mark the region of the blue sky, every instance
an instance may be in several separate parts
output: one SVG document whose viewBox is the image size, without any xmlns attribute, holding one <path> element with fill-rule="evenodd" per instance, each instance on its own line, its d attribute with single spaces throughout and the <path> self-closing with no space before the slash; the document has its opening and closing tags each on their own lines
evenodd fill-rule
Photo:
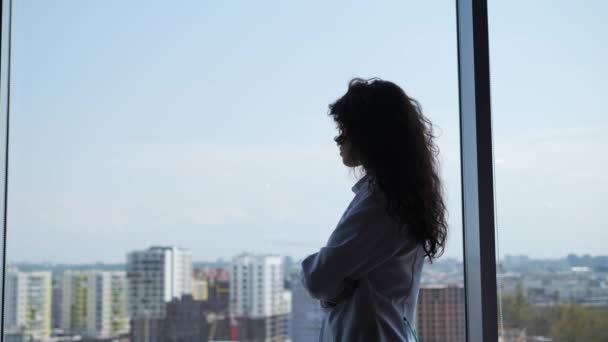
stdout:
<svg viewBox="0 0 608 342">
<path fill-rule="evenodd" d="M 128 251 L 154 244 L 178 245 L 192 249 L 195 261 L 229 257 L 244 250 L 303 256 L 318 249 L 326 240 L 352 196 L 350 187 L 356 179 L 341 164 L 333 139 L 335 127 L 326 114 L 327 105 L 343 93 L 350 78 L 379 76 L 396 82 L 422 103 L 424 111 L 437 124 L 450 216 L 451 234 L 446 256 L 462 255 L 455 10 L 453 1 L 321 2 L 236 1 L 226 2 L 181 1 L 174 3 L 143 1 L 50 1 L 14 0 L 13 79 L 8 260 L 69 262 L 122 261 Z M 503 254 L 529 254 L 535 256 L 559 256 L 569 253 L 606 253 L 602 242 L 608 238 L 603 217 L 608 187 L 605 132 L 608 125 L 601 99 L 608 89 L 607 48 L 602 42 L 607 6 L 598 1 L 575 5 L 562 1 L 543 1 L 524 5 L 523 1 L 504 3 L 490 1 L 490 14 L 494 124 L 495 128 L 499 237 Z"/>
</svg>

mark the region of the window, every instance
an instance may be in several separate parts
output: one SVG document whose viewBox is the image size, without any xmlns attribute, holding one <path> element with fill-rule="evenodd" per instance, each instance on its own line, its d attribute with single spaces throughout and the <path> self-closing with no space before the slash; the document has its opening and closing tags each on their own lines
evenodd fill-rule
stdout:
<svg viewBox="0 0 608 342">
<path fill-rule="evenodd" d="M 601 43 L 608 29 L 606 4 L 599 1 L 574 3 L 563 1 L 508 2 L 490 1 L 489 5 L 496 188 L 496 209 L 499 257 L 497 272 L 499 287 L 500 329 L 505 337 L 514 336 L 559 341 L 602 341 L 608 338 L 608 251 L 604 242 L 608 239 L 603 212 L 607 209 L 608 178 L 608 148 L 606 107 L 603 100 L 608 89 L 608 49 Z"/>
<path fill-rule="evenodd" d="M 419 327 L 426 320 L 442 339 L 464 340 L 464 303 L 458 98 L 456 16 L 453 4 L 362 4 L 313 2 L 304 4 L 242 2 L 230 5 L 194 2 L 168 8 L 148 8 L 141 3 L 13 1 L 13 47 L 11 101 L 11 141 L 9 234 L 6 263 L 25 273 L 47 268 L 55 275 L 71 268 L 121 270 L 134 266 L 123 280 L 139 293 L 156 292 L 129 306 L 140 313 L 119 312 L 114 318 L 122 322 L 112 330 L 118 335 L 150 333 L 143 323 L 152 318 L 172 320 L 164 315 L 166 295 L 183 304 L 179 296 L 190 293 L 190 268 L 237 273 L 231 259 L 253 249 L 255 255 L 281 256 L 286 277 L 268 287 L 270 292 L 303 291 L 283 284 L 292 284 L 299 264 L 282 257 L 289 256 L 296 260 L 318 249 L 352 197 L 350 187 L 354 181 L 337 159 L 332 122 L 326 117 L 327 104 L 344 92 L 348 78 L 378 76 L 395 81 L 423 104 L 423 110 L 437 126 L 450 219 L 450 238 L 445 256 L 433 265 L 426 265 L 421 295 L 438 287 L 442 307 L 419 306 Z M 239 278 L 243 281 L 236 307 L 248 308 L 255 299 L 252 267 L 242 264 Z M 40 337 L 75 332 L 72 326 L 45 314 L 52 329 L 15 332 Z M 293 299 L 292 308 L 315 318 L 302 324 L 310 332 L 318 328 L 319 311 Z M 227 304 L 209 291 L 207 304 Z M 443 316 L 428 314 L 424 311 L 450 312 Z M 84 300 L 71 303 L 80 308 L 87 304 Z M 421 328 L 422 340 L 431 340 Z M 460 323 L 450 332 L 453 320 Z M 7 65 L 3 46 L 3 69 Z M 63 296 L 72 291 L 64 286 Z"/>
</svg>

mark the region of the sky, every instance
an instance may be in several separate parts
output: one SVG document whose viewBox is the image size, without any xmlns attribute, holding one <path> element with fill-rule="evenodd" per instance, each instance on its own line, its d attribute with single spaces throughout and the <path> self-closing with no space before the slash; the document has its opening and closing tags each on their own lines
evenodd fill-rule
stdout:
<svg viewBox="0 0 608 342">
<path fill-rule="evenodd" d="M 335 126 L 327 115 L 327 105 L 342 95 L 351 77 L 379 77 L 396 82 L 421 103 L 424 113 L 435 123 L 451 228 L 445 256 L 462 258 L 462 241 L 455 2 L 451 1 L 318 1 L 296 2 L 264 1 L 181 1 L 172 3 L 149 1 L 52 1 L 14 0 L 12 85 L 7 254 L 8 262 L 123 262 L 127 252 L 153 245 L 176 245 L 192 250 L 194 260 L 229 258 L 241 252 L 274 253 L 302 257 L 322 247 L 353 195 L 351 188 L 357 177 L 342 165 L 334 142 Z M 559 257 L 571 253 L 605 254 L 608 235 L 602 209 L 608 208 L 607 118 L 602 100 L 608 89 L 608 46 L 599 43 L 608 28 L 608 5 L 601 2 L 536 1 L 532 4 L 520 0 L 508 2 L 490 1 L 490 36 L 495 147 L 498 240 L 501 254 L 525 254 L 537 257 Z"/>
</svg>

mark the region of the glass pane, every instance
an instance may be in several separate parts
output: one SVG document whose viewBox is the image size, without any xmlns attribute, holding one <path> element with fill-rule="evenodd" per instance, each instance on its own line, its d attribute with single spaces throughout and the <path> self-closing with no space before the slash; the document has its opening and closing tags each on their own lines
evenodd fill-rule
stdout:
<svg viewBox="0 0 608 342">
<path fill-rule="evenodd" d="M 605 242 L 608 238 L 603 212 L 608 204 L 605 195 L 608 191 L 608 138 L 605 134 L 608 124 L 603 98 L 608 88 L 608 50 L 602 42 L 608 29 L 608 5 L 600 1 L 573 2 L 563 1 L 508 2 L 490 1 L 490 23 L 493 109 L 495 137 L 497 216 L 499 248 L 499 280 L 502 334 L 504 341 L 608 341 L 608 259 Z"/>
<path fill-rule="evenodd" d="M 322 248 L 351 199 L 356 176 L 342 165 L 334 140 L 336 126 L 327 115 L 327 106 L 343 94 L 351 77 L 380 77 L 397 83 L 422 104 L 423 111 L 436 126 L 449 219 L 449 238 L 444 257 L 425 265 L 415 325 L 423 341 L 461 341 L 465 340 L 455 10 L 453 3 L 330 3 L 318 1 L 297 4 L 280 2 L 183 2 L 155 7 L 144 1 L 15 1 L 14 72 L 11 183 L 8 259 L 14 304 L 6 309 L 13 337 L 106 339 L 139 341 L 228 340 L 261 339 L 311 341 L 319 334 L 323 311 L 299 283 L 300 260 Z"/>
</svg>

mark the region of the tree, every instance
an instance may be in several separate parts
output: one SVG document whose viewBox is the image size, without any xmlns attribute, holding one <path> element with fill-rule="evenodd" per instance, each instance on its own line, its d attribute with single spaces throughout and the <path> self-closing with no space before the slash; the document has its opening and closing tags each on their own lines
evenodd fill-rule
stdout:
<svg viewBox="0 0 608 342">
<path fill-rule="evenodd" d="M 526 327 L 529 320 L 530 320 L 531 308 L 524 293 L 522 285 L 518 283 L 514 295 L 510 296 L 504 296 L 502 305 L 503 313 L 503 320 L 507 326 L 520 327 Z"/>
<path fill-rule="evenodd" d="M 530 305 L 520 284 L 513 295 L 503 297 L 502 305 L 504 322 L 507 327 L 514 327 L 527 330 L 528 335 L 548 336 L 559 342 L 608 342 L 608 309 L 590 308 L 575 303 L 544 307 Z"/>
<path fill-rule="evenodd" d="M 556 341 L 571 342 L 585 341 L 586 342 L 603 342 L 608 341 L 608 310 L 595 309 L 591 308 L 587 308 L 577 304 L 561 305 L 560 319 L 554 322 L 550 330 L 550 336 L 556 339 Z"/>
</svg>

